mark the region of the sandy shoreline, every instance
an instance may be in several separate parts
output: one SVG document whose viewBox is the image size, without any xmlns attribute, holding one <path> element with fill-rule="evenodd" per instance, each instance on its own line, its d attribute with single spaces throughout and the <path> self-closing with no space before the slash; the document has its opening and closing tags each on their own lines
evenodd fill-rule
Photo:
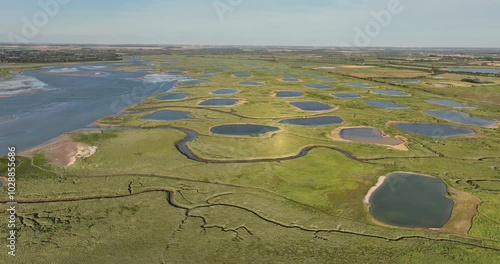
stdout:
<svg viewBox="0 0 500 264">
<path fill-rule="evenodd" d="M 369 201 L 373 193 L 384 183 L 387 178 L 387 176 L 380 176 L 378 179 L 377 183 L 371 188 L 370 189 L 367 193 L 363 201 L 364 203 L 369 205 Z"/>
<path fill-rule="evenodd" d="M 496 129 L 500 128 L 500 121 L 496 121 L 496 124 L 492 126 L 486 127 L 484 128 Z"/>
<path fill-rule="evenodd" d="M 55 166 L 65 167 L 73 165 L 79 158 L 85 158 L 89 157 L 93 155 L 97 152 L 98 147 L 94 146 L 90 146 L 86 144 L 78 142 L 73 141 L 73 137 L 72 132 L 61 135 L 45 144 L 27 150 L 20 153 L 21 156 L 31 156 L 36 153 L 40 153 L 50 160 L 50 163 Z"/>
</svg>

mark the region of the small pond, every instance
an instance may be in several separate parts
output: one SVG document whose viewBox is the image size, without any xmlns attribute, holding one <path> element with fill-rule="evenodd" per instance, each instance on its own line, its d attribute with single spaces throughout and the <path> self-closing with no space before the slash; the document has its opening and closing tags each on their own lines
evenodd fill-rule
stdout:
<svg viewBox="0 0 500 264">
<path fill-rule="evenodd" d="M 317 89 L 330 89 L 331 87 L 326 85 L 316 84 L 304 84 L 305 87 Z"/>
<path fill-rule="evenodd" d="M 288 119 L 282 120 L 278 123 L 285 124 L 295 125 L 306 126 L 323 126 L 340 124 L 344 122 L 345 121 L 341 118 L 336 116 L 324 116 L 320 117 L 304 118 Z"/>
<path fill-rule="evenodd" d="M 168 121 L 173 121 L 187 119 L 192 119 L 188 116 L 192 113 L 183 111 L 166 110 L 162 110 L 149 115 L 142 118 L 144 120 Z"/>
<path fill-rule="evenodd" d="M 393 90 L 373 90 L 372 92 L 375 94 L 391 96 L 412 96 L 409 94 L 401 91 Z"/>
<path fill-rule="evenodd" d="M 290 104 L 304 111 L 322 111 L 331 110 L 334 108 L 324 103 L 313 101 L 303 101 L 301 102 L 291 102 Z"/>
<path fill-rule="evenodd" d="M 263 84 L 264 83 L 254 82 L 249 81 L 245 81 L 243 82 L 239 82 L 240 85 L 251 86 L 262 86 Z"/>
<path fill-rule="evenodd" d="M 470 116 L 469 114 L 452 111 L 444 111 L 439 110 L 435 111 L 427 111 L 426 113 L 434 117 L 444 119 L 453 122 L 461 124 L 477 126 L 484 127 L 492 127 L 496 126 L 497 121 L 488 120 L 480 118 Z"/>
<path fill-rule="evenodd" d="M 190 95 L 186 93 L 170 93 L 165 95 L 164 95 L 157 98 L 155 99 L 159 100 L 170 101 L 177 100 L 181 100 L 186 98 Z"/>
<path fill-rule="evenodd" d="M 398 81 L 401 81 L 399 82 L 408 83 L 420 83 L 423 81 L 416 79 L 402 79 Z"/>
<path fill-rule="evenodd" d="M 205 73 L 201 75 L 198 76 L 198 78 L 203 79 L 208 79 L 212 77 L 213 77 L 219 73 L 217 72 L 208 72 L 210 73 Z"/>
<path fill-rule="evenodd" d="M 335 96 L 334 97 L 342 99 L 357 98 L 361 98 L 363 97 L 357 94 L 351 93 L 335 93 L 331 95 Z"/>
<path fill-rule="evenodd" d="M 454 108 L 474 108 L 472 107 L 467 105 L 452 101 L 448 100 L 427 100 L 428 103 L 444 106 Z"/>
<path fill-rule="evenodd" d="M 240 102 L 240 99 L 228 99 L 219 98 L 215 99 L 210 99 L 199 103 L 199 106 L 233 106 Z"/>
<path fill-rule="evenodd" d="M 454 126 L 438 124 L 431 124 L 409 123 L 399 123 L 394 126 L 408 133 L 411 133 L 426 136 L 437 138 L 444 138 L 460 136 L 465 136 L 472 135 L 476 134 L 474 130 L 466 128 Z"/>
<path fill-rule="evenodd" d="M 345 128 L 340 131 L 340 136 L 342 139 L 359 142 L 364 143 L 378 144 L 395 146 L 404 143 L 404 141 L 400 139 L 396 138 L 383 136 L 380 131 L 373 128 Z"/>
<path fill-rule="evenodd" d="M 349 86 L 361 88 L 372 88 L 372 86 L 368 84 L 362 83 L 348 83 L 345 85 Z"/>
<path fill-rule="evenodd" d="M 308 76 L 313 77 L 318 76 L 318 73 L 314 72 L 306 72 L 305 75 Z"/>
<path fill-rule="evenodd" d="M 280 130 L 278 127 L 250 124 L 227 124 L 229 125 L 224 125 L 212 127 L 210 130 L 211 133 L 223 135 L 233 135 L 237 136 L 252 135 L 259 135 Z"/>
<path fill-rule="evenodd" d="M 235 73 L 234 75 L 239 78 L 249 78 L 250 76 L 250 74 L 239 73 Z"/>
<path fill-rule="evenodd" d="M 197 80 L 187 80 L 185 81 L 179 81 L 180 84 L 187 85 L 196 85 L 201 84 L 206 82 L 207 81 Z"/>
<path fill-rule="evenodd" d="M 219 89 L 217 90 L 212 92 L 212 94 L 217 95 L 229 95 L 234 94 L 238 92 L 238 90 L 234 89 Z"/>
<path fill-rule="evenodd" d="M 294 91 L 279 91 L 277 92 L 276 93 L 276 97 L 287 98 L 295 97 L 299 97 L 303 95 L 303 93 Z"/>
</svg>

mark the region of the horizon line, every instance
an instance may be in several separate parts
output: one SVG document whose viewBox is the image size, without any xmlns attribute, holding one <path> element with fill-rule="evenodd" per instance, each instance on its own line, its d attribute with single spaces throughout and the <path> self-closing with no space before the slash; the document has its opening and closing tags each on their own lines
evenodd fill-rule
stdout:
<svg viewBox="0 0 500 264">
<path fill-rule="evenodd" d="M 387 48 L 425 49 L 500 49 L 499 47 L 457 46 L 385 46 L 368 46 L 364 47 L 348 46 L 332 46 L 310 45 L 295 45 L 273 44 L 185 44 L 156 44 L 150 43 L 146 44 L 128 43 L 116 44 L 94 43 L 42 43 L 44 42 L 36 43 L 20 43 L 0 42 L 0 46 L 43 46 L 41 45 L 50 46 L 101 46 L 118 47 L 122 46 L 135 47 L 190 47 L 188 46 L 196 47 L 260 47 L 264 48 L 268 47 L 283 48 L 311 48 L 315 49 L 330 48 L 353 49 L 364 49 Z"/>
</svg>

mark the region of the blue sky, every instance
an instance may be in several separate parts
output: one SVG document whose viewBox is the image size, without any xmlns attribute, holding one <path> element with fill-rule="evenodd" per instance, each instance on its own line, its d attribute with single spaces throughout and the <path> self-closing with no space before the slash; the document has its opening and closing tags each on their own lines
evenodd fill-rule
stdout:
<svg viewBox="0 0 500 264">
<path fill-rule="evenodd" d="M 338 46 L 392 46 L 415 47 L 500 47 L 500 15 L 500 0 L 467 1 L 463 0 L 269 0 L 96 0 L 24 0 L 20 1 L 2 1 L 0 11 L 0 42 L 9 42 L 13 40 L 27 42 L 120 44 L 165 44 L 260 45 Z M 388 25 L 380 25 L 371 13 L 388 13 L 389 2 L 399 2 L 399 13 L 392 13 Z M 59 5 L 59 10 L 44 22 L 44 9 L 39 3 L 69 2 Z M 34 17 L 38 17 L 42 23 L 35 23 Z"/>
</svg>

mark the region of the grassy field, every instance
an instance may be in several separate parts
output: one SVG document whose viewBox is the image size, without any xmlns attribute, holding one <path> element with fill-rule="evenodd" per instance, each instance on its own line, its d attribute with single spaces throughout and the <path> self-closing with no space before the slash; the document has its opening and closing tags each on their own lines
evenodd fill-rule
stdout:
<svg viewBox="0 0 500 264">
<path fill-rule="evenodd" d="M 356 68 L 347 68 L 339 67 L 335 69 L 329 71 L 335 74 L 347 75 L 355 77 L 364 78 L 419 78 L 427 76 L 431 73 L 425 70 L 419 71 L 408 69 L 403 69 L 384 67 L 378 67 Z"/>
<path fill-rule="evenodd" d="M 437 139 L 405 133 L 394 126 L 392 121 L 455 124 L 426 115 L 424 111 L 448 109 L 424 102 L 430 99 L 449 99 L 477 107 L 458 111 L 493 120 L 500 118 L 499 86 L 439 88 L 420 83 L 403 85 L 382 81 L 376 78 L 410 78 L 425 75 L 424 71 L 390 68 L 339 68 L 342 72 L 310 69 L 312 62 L 300 68 L 283 60 L 275 62 L 231 56 L 144 56 L 155 64 L 152 70 L 159 73 L 183 69 L 184 74 L 195 77 L 207 72 L 219 72 L 205 83 L 194 85 L 177 84 L 176 92 L 189 93 L 188 99 L 169 102 L 149 98 L 127 111 L 128 115 L 105 117 L 99 124 L 142 128 L 133 130 L 76 133 L 75 140 L 99 148 L 95 155 L 77 161 L 75 165 L 63 168 L 53 166 L 41 155 L 22 158 L 18 166 L 19 256 L 16 263 L 86 263 L 433 263 L 492 263 L 500 257 L 500 217 L 498 193 L 500 186 L 500 143 L 498 129 L 459 125 L 476 130 L 478 137 Z M 367 211 L 362 199 L 380 176 L 397 171 L 420 173 L 441 178 L 449 187 L 448 194 L 461 208 L 441 230 L 398 228 L 375 223 Z M 332 141 L 327 136 L 336 128 L 349 126 L 371 126 L 389 135 L 407 138 L 409 151 L 400 151 L 377 145 Z M 199 157 L 212 161 L 290 157 L 297 154 L 305 147 L 316 146 L 306 156 L 289 160 L 246 163 L 199 162 L 185 158 L 175 146 L 186 134 L 164 126 L 188 128 L 200 135 L 187 146 Z M 211 134 L 210 127 L 229 123 L 249 123 L 276 126 L 280 131 L 259 136 L 230 137 Z M 321 116 L 342 116 L 344 124 L 319 127 L 302 127 L 278 123 L 283 118 Z M 163 109 L 189 111 L 194 119 L 168 122 L 143 120 L 144 116 Z M 319 101 L 336 108 L 325 112 L 304 112 L 292 107 L 289 102 L 306 100 Z M 389 97 L 370 93 L 370 89 L 351 87 L 346 83 L 367 83 L 378 89 L 400 90 L 410 93 L 412 97 Z M 209 98 L 241 98 L 245 103 L 234 107 L 199 107 L 198 103 Z M 391 110 L 369 107 L 364 100 L 386 100 L 409 106 L 407 110 Z M 278 90 L 300 91 L 305 95 L 300 98 L 277 98 L 271 95 Z M 363 99 L 338 99 L 330 95 L 336 91 L 361 94 Z M 240 91 L 234 95 L 214 96 L 211 92 L 221 88 L 234 88 Z M 474 215 L 471 227 L 455 227 L 465 216 Z M 299 83 L 288 83 L 281 80 L 284 74 L 297 74 Z M 332 86 L 325 90 L 308 88 L 303 84 L 322 84 Z M 254 87 L 239 85 L 241 81 L 263 82 L 263 86 Z M 0 176 L 5 172 L 6 159 L 0 161 Z M 319 81 L 321 77 L 336 79 L 332 84 Z M 237 78 L 234 73 L 250 74 L 249 78 Z M 350 159 L 333 148 L 344 151 L 355 158 Z M 0 233 L 8 232 L 6 225 L 0 225 Z M 8 213 L 1 211 L 0 217 L 6 219 Z M 6 189 L 0 191 L 1 198 L 6 196 Z M 120 70 L 136 70 L 120 66 Z M 477 198 L 480 206 L 473 206 Z M 7 259 L 3 253 L 0 262 Z"/>
</svg>

